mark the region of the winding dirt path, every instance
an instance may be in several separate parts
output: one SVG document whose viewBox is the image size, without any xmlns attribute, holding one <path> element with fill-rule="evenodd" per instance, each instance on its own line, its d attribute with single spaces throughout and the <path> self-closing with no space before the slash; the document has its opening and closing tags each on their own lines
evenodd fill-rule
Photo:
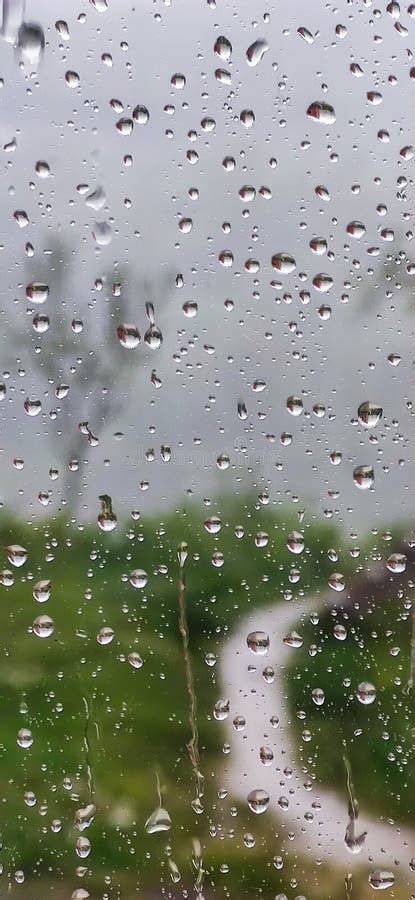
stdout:
<svg viewBox="0 0 415 900">
<path fill-rule="evenodd" d="M 368 831 L 364 843 L 355 855 L 345 845 L 345 833 L 349 821 L 346 788 L 344 798 L 324 786 L 324 780 L 314 783 L 311 792 L 303 787 L 307 778 L 299 763 L 291 729 L 292 715 L 288 707 L 284 681 L 287 668 L 292 661 L 294 650 L 283 643 L 283 638 L 295 628 L 301 633 L 301 625 L 312 611 L 320 612 L 328 604 L 331 609 L 338 598 L 315 597 L 307 601 L 277 604 L 271 608 L 258 610 L 244 618 L 223 649 L 221 659 L 221 673 L 223 696 L 230 699 L 230 714 L 227 720 L 227 738 L 231 748 L 224 777 L 224 785 L 234 797 L 246 803 L 249 792 L 258 788 L 265 790 L 271 798 L 268 816 L 272 810 L 285 827 L 285 834 L 291 831 L 295 836 L 291 846 L 333 865 L 347 865 L 347 871 L 351 871 L 354 865 L 369 864 L 374 868 L 389 869 L 396 872 L 396 860 L 402 875 L 411 880 L 410 860 L 415 856 L 415 831 L 369 816 L 361 809 L 357 825 L 357 834 Z M 251 631 L 264 631 L 270 636 L 270 649 L 266 655 L 260 657 L 247 648 L 246 638 Z M 271 765 L 265 767 L 260 759 L 259 751 L 261 746 L 269 747 L 275 755 Z M 261 672 L 268 664 L 275 668 L 275 679 L 270 685 L 265 682 Z M 232 723 L 237 714 L 247 719 L 244 731 L 235 731 Z M 288 798 L 288 809 L 281 809 L 277 802 L 280 797 Z M 274 728 L 270 723 L 271 717 L 277 717 L 280 723 Z M 292 770 L 291 777 L 283 772 L 288 768 Z M 304 759 L 309 755 L 305 749 Z"/>
</svg>

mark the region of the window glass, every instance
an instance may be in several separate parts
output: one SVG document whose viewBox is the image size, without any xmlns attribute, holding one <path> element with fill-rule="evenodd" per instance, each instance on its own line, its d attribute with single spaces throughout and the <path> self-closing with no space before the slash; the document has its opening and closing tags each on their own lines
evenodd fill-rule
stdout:
<svg viewBox="0 0 415 900">
<path fill-rule="evenodd" d="M 0 895 L 32 900 L 131 900 L 135 897 L 210 900 L 368 900 L 378 890 L 397 900 L 415 898 L 414 721 L 414 302 L 413 295 L 414 3 L 364 0 L 273 0 L 3 0 L 1 38 L 1 250 L 0 725 L 1 792 Z"/>
</svg>

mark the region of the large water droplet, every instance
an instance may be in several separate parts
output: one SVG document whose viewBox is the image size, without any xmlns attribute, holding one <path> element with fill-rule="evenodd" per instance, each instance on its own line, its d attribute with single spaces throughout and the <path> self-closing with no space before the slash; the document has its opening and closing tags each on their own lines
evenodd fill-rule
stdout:
<svg viewBox="0 0 415 900">
<path fill-rule="evenodd" d="M 249 633 L 247 637 L 247 645 L 252 652 L 258 655 L 265 655 L 268 651 L 270 643 L 269 635 L 264 632 L 260 631 L 255 631 Z"/>
<path fill-rule="evenodd" d="M 386 566 L 388 570 L 395 574 L 399 574 L 403 573 L 406 569 L 407 562 L 407 558 L 404 554 L 400 553 L 392 553 L 388 558 L 386 562 Z"/>
<path fill-rule="evenodd" d="M 302 553 L 305 547 L 305 542 L 303 534 L 297 531 L 292 531 L 287 538 L 287 547 L 291 553 L 298 555 Z"/>
<path fill-rule="evenodd" d="M 134 349 L 140 344 L 141 337 L 137 327 L 130 324 L 124 323 L 117 327 L 117 335 L 121 346 L 126 349 Z"/>
<path fill-rule="evenodd" d="M 393 873 L 388 871 L 384 870 L 377 869 L 369 874 L 368 879 L 369 884 L 373 889 L 378 890 L 384 890 L 388 889 L 393 886 L 395 881 L 395 877 Z"/>
<path fill-rule="evenodd" d="M 332 125 L 336 120 L 335 111 L 333 107 L 325 102 L 315 101 L 309 105 L 307 112 L 307 116 L 326 125 Z"/>
<path fill-rule="evenodd" d="M 147 573 L 142 569 L 135 569 L 130 573 L 129 577 L 129 581 L 132 586 L 137 589 L 143 589 L 147 585 L 148 581 L 148 577 Z"/>
<path fill-rule="evenodd" d="M 296 262 L 294 258 L 287 253 L 279 253 L 273 255 L 271 262 L 272 262 L 272 266 L 282 274 L 287 275 L 294 271 L 296 266 Z"/>
<path fill-rule="evenodd" d="M 45 46 L 45 39 L 43 30 L 40 25 L 32 22 L 23 22 L 19 29 L 16 47 L 16 56 L 23 64 L 31 66 L 35 68 L 39 65 L 43 55 Z"/>
<path fill-rule="evenodd" d="M 33 631 L 36 636 L 40 638 L 48 638 L 53 634 L 54 630 L 54 623 L 52 619 L 47 615 L 41 615 L 36 618 L 33 623 Z"/>
<path fill-rule="evenodd" d="M 28 556 L 28 552 L 23 546 L 16 544 L 7 546 L 6 551 L 8 560 L 11 564 L 17 568 L 23 566 L 27 560 Z"/>
<path fill-rule="evenodd" d="M 145 829 L 148 834 L 151 834 L 168 831 L 171 827 L 171 819 L 167 810 L 161 806 L 160 806 L 151 814 L 145 823 Z"/>
<path fill-rule="evenodd" d="M 269 806 L 270 800 L 270 796 L 265 790 L 261 789 L 253 789 L 248 795 L 247 799 L 248 805 L 252 812 L 259 814 L 265 813 Z"/>
<path fill-rule="evenodd" d="M 43 304 L 48 297 L 49 293 L 49 289 L 48 285 L 40 282 L 32 282 L 26 286 L 26 297 L 34 303 L 37 304 Z"/>
<path fill-rule="evenodd" d="M 225 37 L 221 35 L 216 40 L 214 46 L 214 51 L 220 58 L 225 60 L 229 60 L 232 53 L 232 46 L 229 40 Z"/>
<path fill-rule="evenodd" d="M 361 682 L 358 686 L 356 694 L 357 698 L 361 704 L 366 705 L 371 705 L 375 701 L 376 697 L 376 690 L 373 684 L 365 681 L 366 682 Z"/>
<path fill-rule="evenodd" d="M 369 465 L 360 465 L 354 469 L 353 476 L 353 480 L 357 487 L 361 490 L 367 490 L 373 485 L 375 476 L 373 467 Z"/>
<path fill-rule="evenodd" d="M 263 58 L 265 54 L 269 48 L 267 41 L 259 39 L 253 43 L 249 46 L 246 52 L 246 56 L 248 64 L 252 67 L 256 66 Z"/>
<path fill-rule="evenodd" d="M 378 423 L 383 414 L 383 408 L 378 404 L 370 401 L 366 401 L 361 403 L 358 409 L 358 420 L 363 426 L 369 429 L 374 428 Z"/>
</svg>

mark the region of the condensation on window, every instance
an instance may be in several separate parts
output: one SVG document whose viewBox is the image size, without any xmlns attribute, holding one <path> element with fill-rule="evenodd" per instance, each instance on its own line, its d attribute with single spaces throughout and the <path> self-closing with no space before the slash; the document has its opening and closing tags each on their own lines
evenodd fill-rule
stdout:
<svg viewBox="0 0 415 900">
<path fill-rule="evenodd" d="M 370 900 L 376 890 L 396 900 L 415 899 L 414 720 L 415 629 L 414 424 L 413 162 L 415 138 L 413 49 L 415 4 L 393 0 L 289 0 L 3 0 L 0 47 L 1 265 L 0 480 L 0 760 L 1 764 L 0 895 L 31 900 L 192 900 Z"/>
</svg>

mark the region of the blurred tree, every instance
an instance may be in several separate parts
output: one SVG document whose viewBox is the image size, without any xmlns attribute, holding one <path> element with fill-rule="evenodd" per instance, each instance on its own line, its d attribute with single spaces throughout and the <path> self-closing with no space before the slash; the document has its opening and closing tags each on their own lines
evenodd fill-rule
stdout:
<svg viewBox="0 0 415 900">
<path fill-rule="evenodd" d="M 51 433 L 58 459 L 65 467 L 65 480 L 59 482 L 61 502 L 72 516 L 76 514 L 86 484 L 90 449 L 96 445 L 105 426 L 115 415 L 119 416 L 129 397 L 129 389 L 149 355 L 142 346 L 137 354 L 131 353 L 122 324 L 130 324 L 135 330 L 143 319 L 145 302 L 154 304 L 156 316 L 168 297 L 173 281 L 173 274 L 167 269 L 156 284 L 146 278 L 141 281 L 134 272 L 117 270 L 95 279 L 90 301 L 80 291 L 75 269 L 77 256 L 59 239 L 55 239 L 41 261 L 37 258 L 35 280 L 33 263 L 27 266 L 27 283 L 47 283 L 54 311 L 49 320 L 47 308 L 34 307 L 33 330 L 29 340 L 34 352 L 30 357 L 31 376 L 48 383 L 56 404 L 50 415 L 54 427 Z M 11 342 L 22 357 L 22 330 L 17 328 Z"/>
</svg>

